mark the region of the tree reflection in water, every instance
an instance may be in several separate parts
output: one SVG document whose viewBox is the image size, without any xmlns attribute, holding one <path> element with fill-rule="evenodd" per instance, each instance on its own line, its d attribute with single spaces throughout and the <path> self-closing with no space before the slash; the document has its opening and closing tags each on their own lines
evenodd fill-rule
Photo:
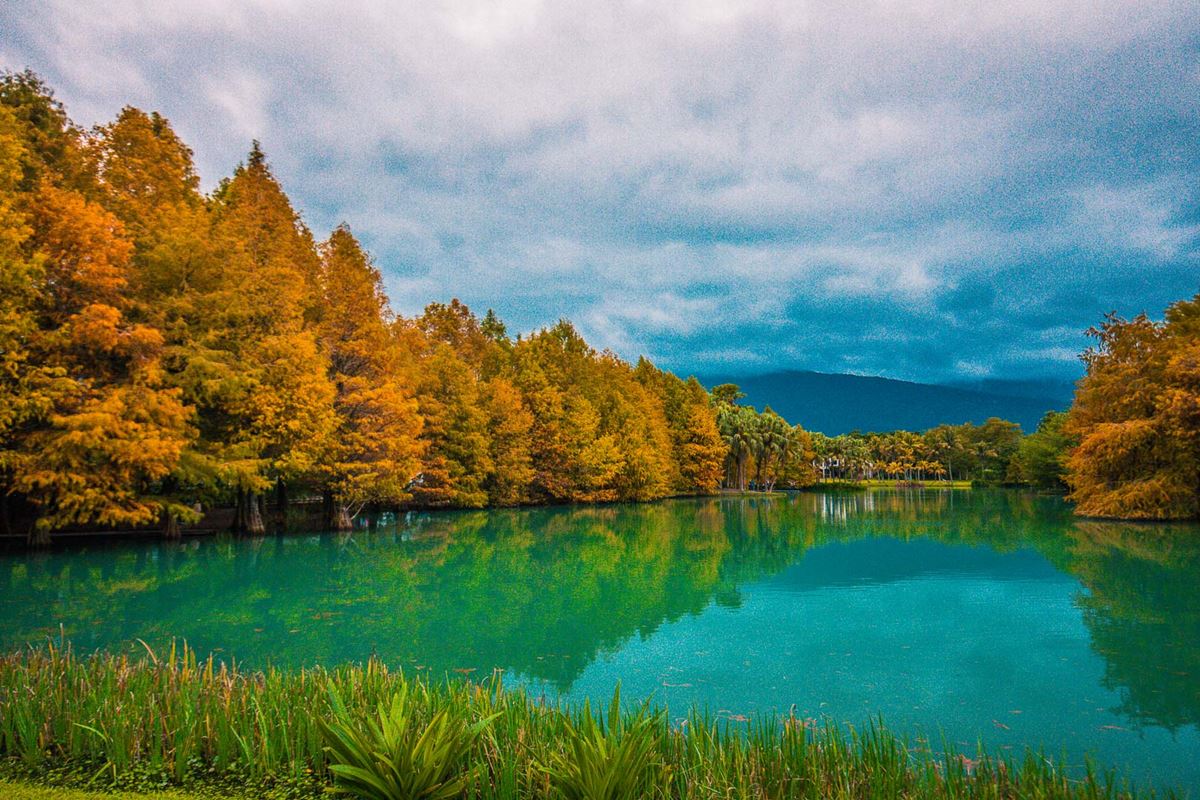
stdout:
<svg viewBox="0 0 1200 800">
<path fill-rule="evenodd" d="M 154 643 L 182 636 L 201 651 L 216 650 L 249 665 L 329 664 L 376 655 L 413 670 L 480 676 L 497 667 L 566 690 L 592 660 L 714 603 L 737 608 L 742 587 L 778 573 L 825 544 L 882 537 L 984 547 L 1001 554 L 1029 548 L 1080 582 L 1079 604 L 1095 650 L 1105 661 L 1105 685 L 1122 696 L 1120 713 L 1136 721 L 1173 728 L 1200 721 L 1200 527 L 1077 522 L 1062 501 L 1021 492 L 908 490 L 716 498 L 633 505 L 417 514 L 377 525 L 372 533 L 188 541 L 181 544 L 127 543 L 32 554 L 8 554 L 0 564 L 0 642 L 9 647 L 63 633 L 81 649 L 124 646 L 138 638 Z"/>
</svg>

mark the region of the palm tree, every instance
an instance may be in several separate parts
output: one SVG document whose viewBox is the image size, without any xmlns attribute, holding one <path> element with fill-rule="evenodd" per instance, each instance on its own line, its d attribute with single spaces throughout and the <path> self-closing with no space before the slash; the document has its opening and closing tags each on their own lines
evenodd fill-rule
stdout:
<svg viewBox="0 0 1200 800">
<path fill-rule="evenodd" d="M 749 461 L 759 450 L 761 436 L 758 413 L 752 408 L 727 404 L 722 404 L 718 410 L 718 428 L 729 449 L 726 466 L 726 486 L 743 492 L 746 488 L 747 468 Z"/>
</svg>

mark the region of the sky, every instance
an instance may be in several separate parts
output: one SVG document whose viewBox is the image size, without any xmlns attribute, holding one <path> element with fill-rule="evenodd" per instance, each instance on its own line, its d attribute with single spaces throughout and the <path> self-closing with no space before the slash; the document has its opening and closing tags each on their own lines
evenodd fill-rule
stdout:
<svg viewBox="0 0 1200 800">
<path fill-rule="evenodd" d="M 407 315 L 457 296 L 480 313 L 493 307 L 516 333 L 571 319 L 593 345 L 683 372 L 734 374 L 796 369 L 865 374 L 928 382 L 1077 377 L 1086 330 L 1108 312 L 1160 316 L 1168 303 L 1200 292 L 1200 15 L 1194 2 L 899 0 L 828 2 L 738 0 L 358 2 L 9 0 L 0 5 L 0 66 L 38 71 L 82 126 L 106 123 L 126 104 L 164 113 L 192 148 L 206 189 L 232 172 L 256 138 L 306 222 L 320 238 L 345 221 L 374 254 L 396 311 Z"/>
</svg>

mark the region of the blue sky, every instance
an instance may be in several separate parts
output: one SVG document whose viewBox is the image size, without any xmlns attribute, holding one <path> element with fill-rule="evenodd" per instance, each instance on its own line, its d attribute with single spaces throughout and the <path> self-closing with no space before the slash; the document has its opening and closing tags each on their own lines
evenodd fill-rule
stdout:
<svg viewBox="0 0 1200 800">
<path fill-rule="evenodd" d="M 1200 17 L 1194 2 L 891 0 L 873 3 L 735 2 L 343 2 L 335 4 L 204 0 L 164 3 L 11 0 L 0 7 L 0 64 L 41 72 L 82 125 L 106 122 L 126 103 L 163 112 L 192 146 L 206 188 L 230 172 L 258 137 L 287 191 L 318 236 L 345 220 L 373 251 L 398 312 L 458 297 L 480 311 L 493 306 L 516 332 L 571 318 L 594 344 L 686 372 L 758 372 L 782 367 L 858 373 L 925 381 L 1077 376 L 1084 331 L 1107 311 L 1160 314 L 1166 304 L 1200 291 Z"/>
</svg>

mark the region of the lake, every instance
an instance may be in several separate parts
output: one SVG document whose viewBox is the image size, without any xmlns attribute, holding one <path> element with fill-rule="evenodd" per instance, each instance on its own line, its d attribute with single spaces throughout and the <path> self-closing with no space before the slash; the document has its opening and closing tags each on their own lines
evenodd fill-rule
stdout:
<svg viewBox="0 0 1200 800">
<path fill-rule="evenodd" d="M 978 742 L 994 753 L 1017 754 L 1029 745 L 1081 765 L 1085 753 L 1139 781 L 1200 788 L 1200 527 L 1077 521 L 1062 500 L 1013 491 L 913 490 L 674 500 L 654 504 L 409 514 L 355 533 L 80 545 L 43 553 L 0 554 L 0 644 L 8 648 L 64 635 L 79 649 L 160 647 L 173 636 L 247 666 L 328 664 L 377 656 L 408 671 L 487 678 L 493 670 L 550 698 L 607 700 L 619 679 L 625 698 L 651 697 L 678 718 L 694 703 L 737 725 L 759 714 L 788 714 L 860 725 L 880 716 L 894 731 L 973 752 Z"/>
</svg>

